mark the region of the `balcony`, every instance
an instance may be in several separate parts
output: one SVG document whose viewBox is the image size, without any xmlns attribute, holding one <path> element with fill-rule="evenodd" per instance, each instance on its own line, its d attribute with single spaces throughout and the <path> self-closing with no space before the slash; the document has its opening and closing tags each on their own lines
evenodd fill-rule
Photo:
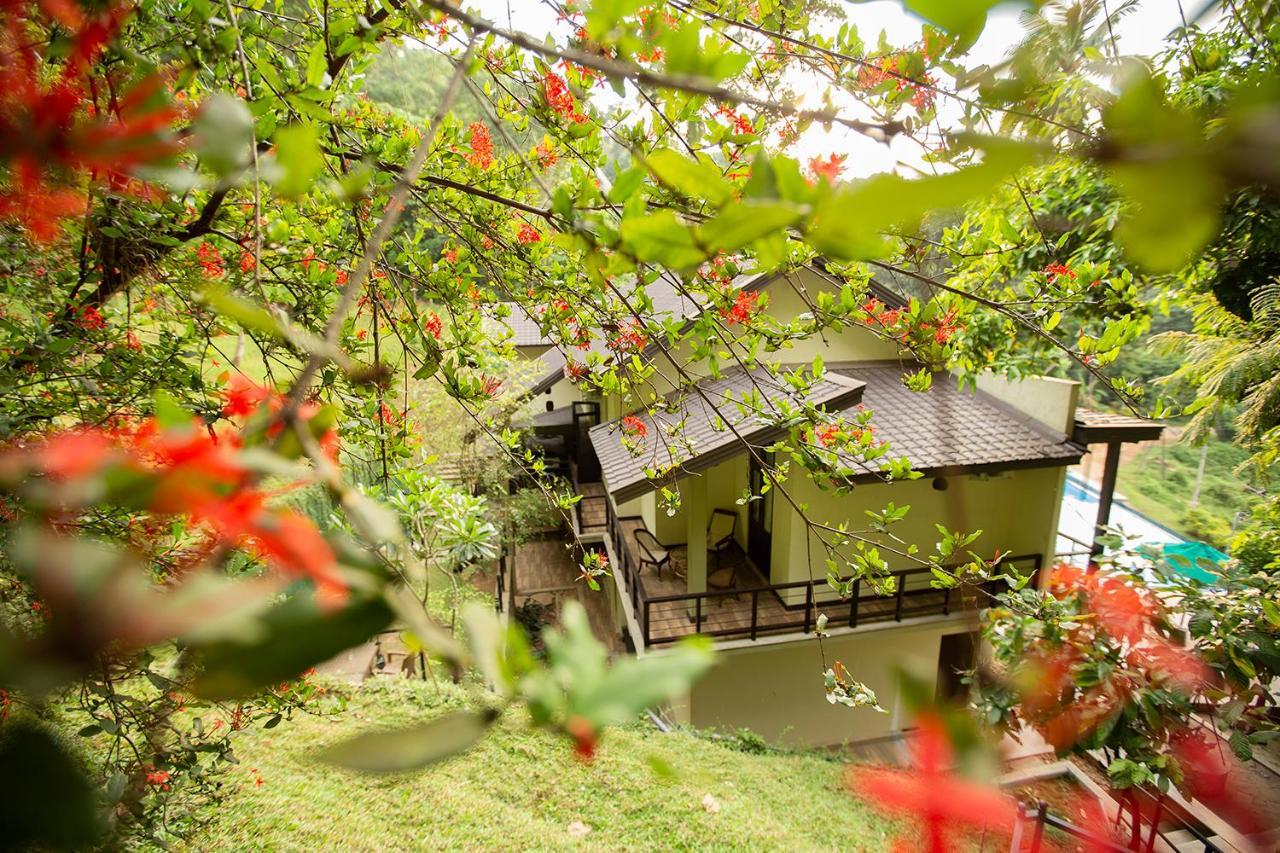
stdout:
<svg viewBox="0 0 1280 853">
<path fill-rule="evenodd" d="M 827 631 L 927 617 L 943 617 L 987 606 L 991 595 L 1008 589 L 1003 580 L 952 590 L 933 589 L 929 584 L 931 572 L 926 568 L 895 571 L 896 593 L 883 596 L 855 581 L 853 595 L 846 601 L 835 596 L 824 577 L 806 581 L 776 584 L 763 577 L 739 550 L 725 560 L 737 560 L 737 584 L 731 589 L 690 592 L 685 587 L 686 581 L 668 572 L 660 580 L 650 566 L 641 567 L 640 554 L 633 533 L 645 525 L 639 517 L 616 517 L 611 502 L 606 501 L 607 535 L 616 562 L 614 569 L 621 593 L 627 597 L 640 632 L 635 644 L 648 648 L 670 643 L 690 635 L 710 636 L 722 640 L 755 640 L 765 636 L 792 633 L 813 633 L 819 613 L 827 615 Z M 1025 572 L 1039 571 L 1042 561 L 1040 554 L 1007 557 L 1005 562 Z M 676 545 L 674 559 L 679 560 L 681 547 Z"/>
</svg>

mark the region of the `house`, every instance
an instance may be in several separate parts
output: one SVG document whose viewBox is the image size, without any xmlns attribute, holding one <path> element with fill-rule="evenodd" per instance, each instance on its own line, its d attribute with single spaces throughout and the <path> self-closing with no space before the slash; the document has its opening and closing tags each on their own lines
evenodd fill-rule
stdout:
<svg viewBox="0 0 1280 853">
<path fill-rule="evenodd" d="M 984 532 L 972 547 L 984 555 L 1006 554 L 1005 563 L 1032 574 L 1052 560 L 1066 470 L 1085 450 L 1075 441 L 1077 384 L 1064 380 L 982 378 L 976 390 L 961 390 L 950 376 L 937 376 L 929 392 L 906 389 L 902 376 L 920 366 L 870 330 L 855 328 L 801 341 L 754 364 L 715 372 L 681 352 L 671 354 L 693 381 L 677 387 L 659 371 L 639 397 L 663 403 L 629 414 L 620 400 L 582 397 L 565 377 L 565 359 L 530 322 L 517 325 L 517 345 L 545 371 L 529 389 L 545 432 L 568 423 L 566 445 L 581 495 L 576 522 L 581 542 L 606 552 L 614 572 L 606 589 L 617 628 L 635 654 L 652 654 L 693 633 L 712 636 L 718 647 L 718 665 L 669 710 L 675 718 L 699 727 L 751 730 L 772 741 L 795 745 L 825 745 L 891 735 L 909 721 L 896 692 L 898 667 L 950 695 L 962 690 L 956 671 L 972 663 L 977 645 L 975 612 L 994 590 L 932 588 L 930 571 L 904 553 L 882 552 L 898 582 L 892 593 L 860 582 L 849 599 L 840 599 L 827 583 L 827 547 L 839 547 L 827 526 L 859 521 L 890 503 L 912 508 L 893 533 L 925 554 L 933 553 L 939 523 L 952 530 Z M 761 495 L 763 452 L 784 429 L 758 413 L 812 405 L 833 413 L 870 408 L 876 434 L 924 475 L 916 480 L 887 482 L 867 468 L 850 472 L 851 490 L 824 489 L 801 469 L 780 487 Z M 817 291 L 837 287 L 820 265 L 733 283 L 736 287 L 770 292 L 766 312 L 785 321 L 807 311 Z M 823 671 L 837 663 L 876 692 L 887 715 L 832 704 L 822 695 Z M 826 373 L 803 399 L 769 367 L 811 363 L 817 354 L 825 361 Z M 656 312 L 692 318 L 697 314 L 674 288 L 653 297 Z M 624 448 L 621 418 L 627 413 L 645 423 L 645 437 Z M 681 422 L 679 447 L 668 447 L 666 426 Z M 875 296 L 891 306 L 902 298 L 875 285 Z M 755 391 L 755 408 L 736 406 L 743 393 Z M 663 489 L 679 493 L 678 507 L 669 510 Z M 825 617 L 824 637 L 816 633 L 819 616 Z"/>
</svg>

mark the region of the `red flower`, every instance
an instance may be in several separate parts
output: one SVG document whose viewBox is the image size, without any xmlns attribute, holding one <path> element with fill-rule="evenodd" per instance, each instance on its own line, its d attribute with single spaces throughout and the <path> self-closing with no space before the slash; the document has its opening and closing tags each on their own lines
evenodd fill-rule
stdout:
<svg viewBox="0 0 1280 853">
<path fill-rule="evenodd" d="M 730 323 L 746 323 L 756 311 L 759 294 L 757 291 L 748 291 L 744 290 L 737 293 L 731 306 L 727 308 L 721 308 L 719 313 Z"/>
<path fill-rule="evenodd" d="M 565 731 L 574 739 L 574 752 L 576 757 L 585 762 L 590 762 L 594 757 L 598 741 L 598 733 L 594 725 L 583 717 L 575 716 L 565 723 Z"/>
<path fill-rule="evenodd" d="M 575 100 L 564 79 L 554 72 L 547 71 L 543 78 L 544 92 L 548 105 L 556 114 L 575 123 L 584 123 L 588 117 L 577 109 Z"/>
<path fill-rule="evenodd" d="M 76 322 L 82 328 L 88 331 L 100 331 L 106 329 L 106 323 L 104 318 L 100 312 L 93 306 L 85 306 L 80 309 Z"/>
<path fill-rule="evenodd" d="M 455 248 L 448 248 L 442 254 L 443 258 L 450 264 L 456 264 L 458 257 L 458 250 Z"/>
<path fill-rule="evenodd" d="M 835 424 L 827 424 L 816 428 L 816 435 L 819 442 L 823 447 L 829 447 L 838 441 L 840 429 L 839 425 Z"/>
<path fill-rule="evenodd" d="M 948 850 L 947 835 L 949 829 L 959 824 L 1000 831 L 1010 828 L 1018 815 L 1014 801 L 995 788 L 964 780 L 947 772 L 953 758 L 945 727 L 940 719 L 931 715 L 919 719 L 920 727 L 911 742 L 915 767 L 911 772 L 876 768 L 852 768 L 847 778 L 850 787 L 886 809 L 911 814 L 920 822 L 921 835 L 914 844 L 907 848 L 938 853 Z"/>
<path fill-rule="evenodd" d="M 490 377 L 486 375 L 482 375 L 482 391 L 485 396 L 491 397 L 496 395 L 502 386 L 502 382 L 494 377 Z"/>
<path fill-rule="evenodd" d="M 107 433 L 99 430 L 83 429 L 59 433 L 48 438 L 37 452 L 37 464 L 47 475 L 56 479 L 74 479 L 96 473 L 118 456 L 116 441 Z"/>
<path fill-rule="evenodd" d="M 538 230 L 528 223 L 522 221 L 517 236 L 518 242 L 522 244 L 528 244 L 540 242 L 543 238 Z"/>
<path fill-rule="evenodd" d="M 815 180 L 824 179 L 829 183 L 835 183 L 843 170 L 843 164 L 848 156 L 843 154 L 839 155 L 832 153 L 825 160 L 820 157 L 812 157 L 809 162 L 809 168 Z"/>
<path fill-rule="evenodd" d="M 148 785 L 167 788 L 171 778 L 170 774 L 164 770 L 157 770 L 153 769 L 146 773 L 145 779 Z"/>
<path fill-rule="evenodd" d="M 536 147 L 535 151 L 540 167 L 544 170 L 553 166 L 557 163 L 558 159 L 553 143 L 549 140 L 545 140 Z"/>
<path fill-rule="evenodd" d="M 622 432 L 629 436 L 643 439 L 648 435 L 648 426 L 645 421 L 634 415 L 629 415 L 622 418 L 621 423 Z"/>
<path fill-rule="evenodd" d="M 255 269 L 257 263 L 253 253 L 245 249 L 241 254 L 239 267 L 242 272 L 247 273 Z"/>
<path fill-rule="evenodd" d="M 1075 272 L 1065 265 L 1060 263 L 1051 263 L 1043 270 L 1050 283 L 1057 283 L 1060 277 L 1065 277 L 1070 279 L 1074 279 L 1077 277 Z"/>
<path fill-rule="evenodd" d="M 566 363 L 564 370 L 566 376 L 575 381 L 579 381 L 585 378 L 589 372 L 587 367 L 580 363 L 571 360 Z"/>
<path fill-rule="evenodd" d="M 442 332 L 442 322 L 440 317 L 434 311 L 428 311 L 425 316 L 423 323 L 423 327 L 434 339 L 439 340 Z"/>
<path fill-rule="evenodd" d="M 221 277 L 225 271 L 225 263 L 218 249 L 208 242 L 202 242 L 199 246 L 197 251 L 198 261 L 206 275 L 215 278 Z"/>
<path fill-rule="evenodd" d="M 389 425 L 395 422 L 397 418 L 395 411 L 385 402 L 380 404 L 379 418 L 384 425 Z"/>
<path fill-rule="evenodd" d="M 270 389 L 258 385 L 243 374 L 235 374 L 229 380 L 226 389 L 222 392 L 225 402 L 221 412 L 224 417 L 238 417 L 250 415 L 257 410 L 260 405 L 271 397 L 273 393 Z"/>
<path fill-rule="evenodd" d="M 494 160 L 493 156 L 494 148 L 486 126 L 481 122 L 476 121 L 469 126 L 470 134 L 470 152 L 465 155 L 468 162 L 473 166 L 482 170 L 487 169 L 491 166 Z"/>
</svg>

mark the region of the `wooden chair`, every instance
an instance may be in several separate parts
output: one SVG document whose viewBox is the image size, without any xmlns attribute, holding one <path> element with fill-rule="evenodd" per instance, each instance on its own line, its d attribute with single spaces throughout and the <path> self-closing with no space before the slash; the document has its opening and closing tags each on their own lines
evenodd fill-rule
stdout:
<svg viewBox="0 0 1280 853">
<path fill-rule="evenodd" d="M 641 553 L 641 570 L 646 565 L 652 565 L 659 579 L 664 566 L 675 572 L 671 556 L 671 549 L 660 541 L 650 531 L 642 527 L 634 530 L 634 536 Z"/>
<path fill-rule="evenodd" d="M 715 557 L 715 569 L 707 574 L 707 585 L 709 589 L 724 590 L 733 589 L 737 584 L 737 563 L 725 569 L 722 565 L 722 555 L 737 545 L 735 537 L 738 515 L 733 511 L 722 509 L 714 509 L 709 521 L 707 535 L 707 552 Z M 727 597 L 720 597 L 721 604 Z"/>
</svg>

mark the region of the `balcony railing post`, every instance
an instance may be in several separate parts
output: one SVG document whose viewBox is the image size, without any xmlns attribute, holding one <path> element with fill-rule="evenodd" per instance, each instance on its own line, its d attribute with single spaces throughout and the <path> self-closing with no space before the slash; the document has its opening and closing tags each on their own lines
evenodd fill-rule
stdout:
<svg viewBox="0 0 1280 853">
<path fill-rule="evenodd" d="M 806 587 L 806 597 L 804 615 L 803 633 L 809 633 L 812 622 L 812 613 L 814 590 L 814 585 L 811 581 Z"/>
<path fill-rule="evenodd" d="M 695 634 L 701 634 L 702 606 L 703 598 L 700 596 L 695 599 Z"/>
<path fill-rule="evenodd" d="M 759 594 L 758 590 L 754 590 L 752 594 L 751 632 L 750 636 L 753 641 L 757 638 L 758 616 L 758 598 Z"/>
<path fill-rule="evenodd" d="M 643 637 L 646 649 L 651 645 L 650 626 L 650 606 L 648 601 L 643 601 Z"/>
<path fill-rule="evenodd" d="M 853 628 L 857 627 L 859 603 L 860 603 L 860 577 L 854 583 L 851 601 L 849 627 Z"/>
<path fill-rule="evenodd" d="M 899 572 L 895 574 L 897 581 L 897 586 L 895 608 L 895 621 L 901 621 L 902 616 L 903 598 L 905 590 L 905 572 Z"/>
<path fill-rule="evenodd" d="M 950 606 L 951 588 L 947 587 L 944 591 L 943 614 L 948 616 L 950 612 Z"/>
</svg>

